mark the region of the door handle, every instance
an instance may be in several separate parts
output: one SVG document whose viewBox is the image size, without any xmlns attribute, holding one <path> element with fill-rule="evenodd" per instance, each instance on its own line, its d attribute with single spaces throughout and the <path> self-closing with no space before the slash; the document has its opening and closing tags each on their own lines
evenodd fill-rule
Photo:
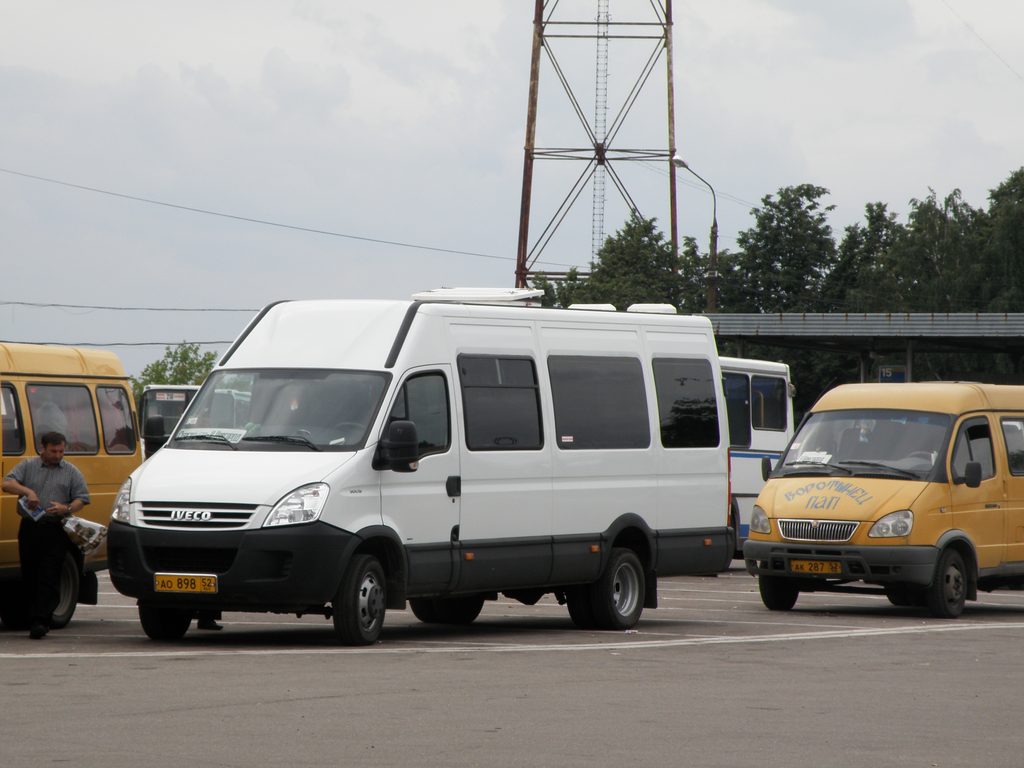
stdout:
<svg viewBox="0 0 1024 768">
<path fill-rule="evenodd" d="M 449 497 L 454 498 L 461 496 L 461 476 L 452 475 L 447 478 L 446 483 L 446 492 Z"/>
<path fill-rule="evenodd" d="M 985 509 L 997 509 L 1001 507 L 1002 506 L 998 503 L 986 503 L 984 506 Z"/>
</svg>

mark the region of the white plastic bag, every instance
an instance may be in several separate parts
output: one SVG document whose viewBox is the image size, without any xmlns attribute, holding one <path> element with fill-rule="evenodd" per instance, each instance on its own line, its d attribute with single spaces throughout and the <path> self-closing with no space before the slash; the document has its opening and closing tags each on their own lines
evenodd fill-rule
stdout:
<svg viewBox="0 0 1024 768">
<path fill-rule="evenodd" d="M 105 539 L 107 534 L 107 526 L 74 516 L 70 516 L 64 519 L 63 526 L 65 531 L 73 543 L 85 554 L 89 554 L 99 547 Z"/>
</svg>

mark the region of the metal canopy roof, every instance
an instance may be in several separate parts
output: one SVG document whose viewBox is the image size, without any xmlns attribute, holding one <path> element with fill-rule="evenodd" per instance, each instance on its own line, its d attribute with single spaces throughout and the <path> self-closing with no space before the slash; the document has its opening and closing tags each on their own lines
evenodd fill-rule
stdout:
<svg viewBox="0 0 1024 768">
<path fill-rule="evenodd" d="M 781 313 L 777 314 L 708 314 L 719 342 L 725 340 L 777 346 L 822 349 L 836 351 L 901 351 L 911 349 L 915 352 L 990 351 L 1019 352 L 1024 349 L 1024 313 L 832 313 Z"/>
</svg>

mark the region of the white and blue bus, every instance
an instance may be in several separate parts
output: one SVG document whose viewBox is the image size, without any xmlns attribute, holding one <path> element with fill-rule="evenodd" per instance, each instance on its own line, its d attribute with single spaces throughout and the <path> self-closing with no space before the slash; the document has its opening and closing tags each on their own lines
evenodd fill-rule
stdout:
<svg viewBox="0 0 1024 768">
<path fill-rule="evenodd" d="M 762 458 L 768 457 L 774 465 L 788 444 L 794 430 L 792 402 L 794 391 L 790 378 L 789 366 L 783 363 L 753 359 L 720 357 L 729 424 L 730 493 L 731 524 L 736 533 L 736 557 L 742 557 L 742 546 L 747 537 L 752 508 L 764 482 L 761 471 Z"/>
</svg>

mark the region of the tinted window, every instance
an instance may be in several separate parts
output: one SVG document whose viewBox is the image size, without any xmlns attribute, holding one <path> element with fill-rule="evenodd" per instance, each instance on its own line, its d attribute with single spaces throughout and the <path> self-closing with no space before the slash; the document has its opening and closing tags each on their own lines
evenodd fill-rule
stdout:
<svg viewBox="0 0 1024 768">
<path fill-rule="evenodd" d="M 419 456 L 446 451 L 450 444 L 450 416 L 447 386 L 443 374 L 432 373 L 413 377 L 406 381 L 398 395 L 389 417 L 389 421 L 409 420 L 415 423 L 419 442 Z"/>
<path fill-rule="evenodd" d="M 540 414 L 539 394 L 533 361 L 528 358 L 460 355 L 458 361 L 464 408 L 467 447 L 471 450 L 520 450 L 541 448 L 543 443 Z"/>
<path fill-rule="evenodd" d="M 2 416 L 2 429 L 3 453 L 10 455 L 23 453 L 25 448 L 24 431 L 15 391 L 11 388 L 6 386 L 0 389 L 0 416 Z"/>
<path fill-rule="evenodd" d="M 781 378 L 754 375 L 751 380 L 751 423 L 755 429 L 774 430 L 784 430 L 787 425 L 787 389 L 785 380 Z"/>
<path fill-rule="evenodd" d="M 1007 451 L 1008 466 L 1013 475 L 1024 475 L 1024 417 L 1004 418 L 1001 424 Z"/>
<path fill-rule="evenodd" d="M 96 394 L 99 407 L 105 447 L 109 454 L 130 454 L 136 451 L 136 439 L 128 397 L 124 389 L 117 387 L 97 387 Z"/>
<path fill-rule="evenodd" d="M 557 445 L 564 449 L 647 448 L 650 444 L 649 418 L 641 362 L 635 358 L 567 356 L 551 356 L 548 361 L 555 418 Z"/>
<path fill-rule="evenodd" d="M 726 399 L 730 441 L 730 446 L 746 448 L 750 446 L 751 440 L 750 415 L 750 387 L 749 378 L 746 374 L 734 373 L 726 373 L 723 377 L 725 395 Z"/>
<path fill-rule="evenodd" d="M 668 448 L 689 447 L 716 447 L 720 442 L 716 395 L 710 362 L 706 360 L 654 359 L 653 364 L 658 400 L 662 444 Z"/>
<path fill-rule="evenodd" d="M 37 451 L 41 451 L 41 435 L 54 430 L 61 433 L 67 438 L 66 452 L 70 454 L 98 453 L 99 444 L 92 400 L 88 389 L 82 386 L 32 384 L 26 387 L 29 408 Z"/>
<path fill-rule="evenodd" d="M 974 418 L 961 425 L 956 441 L 952 462 L 952 467 L 954 479 L 964 478 L 967 462 L 977 462 L 981 464 L 983 480 L 994 476 L 994 461 L 991 435 L 988 422 L 985 418 Z"/>
</svg>

